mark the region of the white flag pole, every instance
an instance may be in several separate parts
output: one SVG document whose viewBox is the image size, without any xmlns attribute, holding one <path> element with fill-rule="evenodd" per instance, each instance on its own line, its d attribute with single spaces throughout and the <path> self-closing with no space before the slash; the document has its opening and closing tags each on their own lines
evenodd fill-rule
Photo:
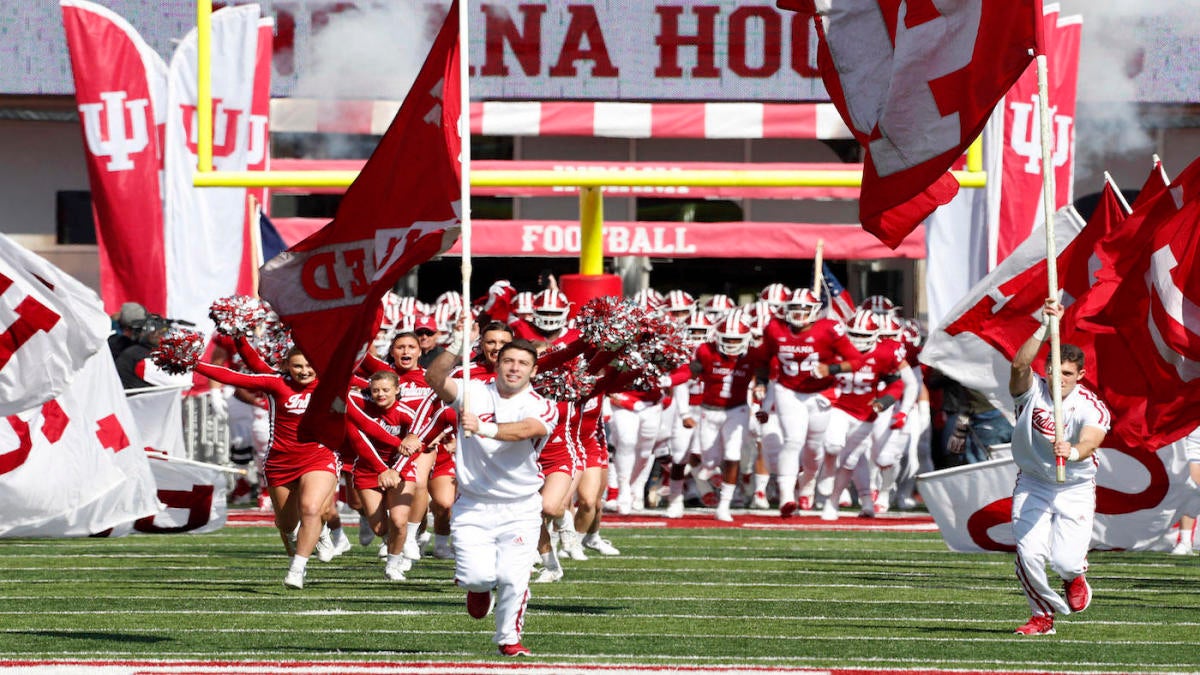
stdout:
<svg viewBox="0 0 1200 675">
<path fill-rule="evenodd" d="M 817 240 L 814 262 L 814 268 L 812 290 L 813 293 L 819 300 L 821 296 L 821 289 L 823 278 L 823 254 L 824 240 L 822 238 Z"/>
<path fill-rule="evenodd" d="M 458 11 L 459 33 L 458 37 L 460 90 L 461 94 L 460 114 L 458 123 L 461 142 L 461 178 L 460 182 L 461 202 L 462 279 L 463 345 L 462 361 L 463 411 L 469 410 L 469 395 L 471 339 L 472 324 L 470 287 L 472 271 L 471 251 L 470 165 L 469 50 L 467 9 L 468 0 L 458 0 Z"/>
<path fill-rule="evenodd" d="M 1041 153 L 1042 157 L 1043 207 L 1045 226 L 1048 291 L 1048 298 L 1059 298 L 1058 287 L 1057 254 L 1054 229 L 1055 197 L 1054 171 L 1052 160 L 1052 130 L 1048 100 L 1048 73 L 1047 60 L 1045 54 L 1035 54 L 1038 87 Z M 1059 319 L 1051 315 L 1049 325 L 1050 347 L 1050 371 L 1048 375 L 1053 405 L 1053 412 L 1056 443 L 1062 439 L 1063 422 L 1062 417 L 1061 347 Z M 1065 458 L 1056 457 L 1056 479 L 1060 484 L 1066 481 Z"/>
</svg>

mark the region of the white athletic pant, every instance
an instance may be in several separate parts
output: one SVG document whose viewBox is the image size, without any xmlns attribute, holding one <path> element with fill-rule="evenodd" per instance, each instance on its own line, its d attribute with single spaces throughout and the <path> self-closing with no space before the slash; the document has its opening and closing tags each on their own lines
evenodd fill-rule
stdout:
<svg viewBox="0 0 1200 675">
<path fill-rule="evenodd" d="M 662 404 L 656 403 L 636 410 L 628 410 L 619 406 L 614 406 L 610 426 L 614 448 L 612 460 L 618 478 L 619 502 L 627 505 L 643 496 L 633 494 L 631 483 L 638 480 L 643 472 L 648 474 L 650 467 L 650 459 L 658 436 L 662 412 Z M 641 479 L 641 484 L 645 486 L 645 479 Z"/>
<path fill-rule="evenodd" d="M 683 426 L 684 413 L 680 413 L 676 417 L 670 442 L 671 459 L 674 464 L 682 464 L 687 461 L 688 456 L 693 450 L 695 433 L 695 427 L 689 428 Z M 686 413 L 698 421 L 699 407 L 694 411 Z"/>
<path fill-rule="evenodd" d="M 456 561 L 455 582 L 467 591 L 484 592 L 495 590 L 494 614 L 496 630 L 493 640 L 496 644 L 512 644 L 520 641 L 529 593 L 529 582 L 533 566 L 538 559 L 537 547 L 542 517 L 542 500 L 539 493 L 517 502 L 482 502 L 460 494 L 452 509 L 451 529 Z"/>
<path fill-rule="evenodd" d="M 761 447 L 759 448 L 765 463 L 767 474 L 778 474 L 779 459 L 783 446 L 782 428 L 777 414 L 769 416 L 766 422 L 758 422 L 752 413 L 749 423 L 751 434 Z"/>
<path fill-rule="evenodd" d="M 1044 482 L 1019 472 L 1013 495 L 1012 510 L 1012 528 L 1017 543 L 1016 574 L 1034 615 L 1070 614 L 1069 606 L 1049 582 L 1046 567 L 1047 562 L 1063 580 L 1069 581 L 1085 573 L 1088 567 L 1086 557 L 1090 545 L 1095 509 L 1095 481 L 1061 485 Z"/>
<path fill-rule="evenodd" d="M 749 422 L 749 407 L 744 405 L 726 409 L 702 408 L 701 418 L 698 427 L 699 445 L 703 466 L 720 471 L 722 461 L 740 461 Z"/>
<path fill-rule="evenodd" d="M 802 464 L 807 479 L 804 492 L 811 495 L 807 488 L 820 469 L 823 456 L 821 452 L 830 421 L 830 408 L 827 400 L 819 393 L 803 393 L 775 385 L 775 406 L 782 434 L 783 443 L 778 456 L 777 479 L 781 502 L 790 500 L 796 489 L 797 480 Z"/>
</svg>

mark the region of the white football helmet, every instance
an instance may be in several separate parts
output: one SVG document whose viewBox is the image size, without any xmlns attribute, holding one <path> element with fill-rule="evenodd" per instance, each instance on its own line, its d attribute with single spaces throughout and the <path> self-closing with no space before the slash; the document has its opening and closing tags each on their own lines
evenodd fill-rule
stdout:
<svg viewBox="0 0 1200 675">
<path fill-rule="evenodd" d="M 809 288 L 801 288 L 795 290 L 786 303 L 786 321 L 792 326 L 799 328 L 811 324 L 819 318 L 822 305 L 816 295 Z"/>
<path fill-rule="evenodd" d="M 878 317 L 873 311 L 865 308 L 859 308 L 846 326 L 846 335 L 858 351 L 865 353 L 872 350 L 877 344 L 880 325 Z"/>
<path fill-rule="evenodd" d="M 752 334 L 756 340 L 762 337 L 767 326 L 773 317 L 773 312 L 768 302 L 762 300 L 758 300 L 744 307 L 740 310 L 751 328 Z"/>
<path fill-rule="evenodd" d="M 718 349 L 721 353 L 727 356 L 740 356 L 748 351 L 752 338 L 751 327 L 740 312 L 731 312 L 718 322 L 714 330 Z"/>
<path fill-rule="evenodd" d="M 551 333 L 562 329 L 566 324 L 570 308 L 570 303 L 566 295 L 559 291 L 548 289 L 536 295 L 533 301 L 533 325 L 545 333 Z"/>
<path fill-rule="evenodd" d="M 893 339 L 899 339 L 903 330 L 902 322 L 892 314 L 877 315 L 877 319 L 879 323 L 879 329 L 878 334 L 880 338 Z"/>
<path fill-rule="evenodd" d="M 687 342 L 697 345 L 709 341 L 715 325 L 714 321 L 706 314 L 700 311 L 693 311 L 688 318 L 685 328 L 685 334 Z"/>
<path fill-rule="evenodd" d="M 901 322 L 902 327 L 901 338 L 908 344 L 915 348 L 920 346 L 923 340 L 920 324 L 915 319 L 902 319 Z"/>
<path fill-rule="evenodd" d="M 781 320 L 785 319 L 786 305 L 793 293 L 787 286 L 781 283 L 772 283 L 764 288 L 760 293 L 759 299 L 767 302 L 770 306 L 772 316 Z"/>
<path fill-rule="evenodd" d="M 702 306 L 701 311 L 707 314 L 713 319 L 714 323 L 718 323 L 736 308 L 736 304 L 729 296 L 722 294 L 715 294 L 706 302 Z"/>
</svg>

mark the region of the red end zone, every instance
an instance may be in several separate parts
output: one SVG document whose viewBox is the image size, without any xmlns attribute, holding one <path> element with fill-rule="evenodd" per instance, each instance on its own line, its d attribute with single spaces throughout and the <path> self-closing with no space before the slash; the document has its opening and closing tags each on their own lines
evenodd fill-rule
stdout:
<svg viewBox="0 0 1200 675">
<path fill-rule="evenodd" d="M 24 675 L 68 672 L 80 675 L 216 675 L 265 675 L 273 673 L 328 675 L 460 675 L 499 673 L 529 673 L 537 675 L 641 675 L 668 671 L 693 675 L 760 675 L 764 673 L 785 673 L 839 675 L 913 675 L 917 673 L 938 675 L 1054 675 L 1045 671 L 932 670 L 925 668 L 916 669 L 800 668 L 773 666 L 756 666 L 718 665 L 701 667 L 684 665 L 609 665 L 566 663 L 533 663 L 526 661 L 515 663 L 453 662 L 433 663 L 314 661 L 87 661 L 73 660 L 51 661 L 0 661 L 0 675 Z"/>
</svg>

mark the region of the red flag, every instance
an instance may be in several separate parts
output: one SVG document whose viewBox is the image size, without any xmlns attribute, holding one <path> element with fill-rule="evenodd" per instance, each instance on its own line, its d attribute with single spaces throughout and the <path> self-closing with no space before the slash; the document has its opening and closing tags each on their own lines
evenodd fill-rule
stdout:
<svg viewBox="0 0 1200 675">
<path fill-rule="evenodd" d="M 1000 180 L 1002 189 L 996 226 L 996 260 L 1004 260 L 1043 219 L 1043 189 L 1037 68 L 1031 65 L 1004 97 L 1002 107 L 1003 123 L 1002 176 L 989 176 L 989 180 Z M 1075 118 L 1081 24 L 1080 16 L 1060 17 L 1057 5 L 1048 5 L 1043 23 L 1052 137 L 1052 162 L 1055 188 L 1054 211 L 1072 202 Z"/>
<path fill-rule="evenodd" d="M 930 1 L 848 0 L 832 4 L 816 23 L 819 36 L 818 59 L 826 89 L 845 122 L 866 150 L 859 216 L 864 228 L 893 248 L 939 205 L 949 202 L 959 189 L 956 180 L 946 172 L 983 128 L 994 107 L 1029 64 L 1040 30 L 1042 13 L 1041 0 L 969 0 L 940 8 Z M 780 8 L 799 9 L 801 2 L 785 0 Z M 813 3 L 809 0 L 801 11 L 813 11 Z"/>
<path fill-rule="evenodd" d="M 82 128 L 99 245 L 101 294 L 108 312 L 115 312 L 124 301 L 137 301 L 153 312 L 166 313 L 166 271 L 160 177 L 162 167 L 161 114 L 166 95 L 166 64 L 142 39 L 129 23 L 107 8 L 84 0 L 60 0 Z"/>
<path fill-rule="evenodd" d="M 1113 410 L 1113 426 L 1106 443 L 1151 452 L 1183 437 L 1200 423 L 1200 342 L 1200 231 L 1194 226 L 1200 219 L 1200 159 L 1187 168 L 1170 187 L 1145 201 L 1117 232 L 1127 246 L 1092 292 L 1100 294 L 1101 303 L 1088 297 L 1065 314 L 1063 340 L 1070 343 L 1090 325 L 1109 331 L 1094 334 L 1094 363 L 1084 377 Z M 1084 324 L 1073 316 L 1099 308 Z M 1137 226 L 1138 232 L 1128 232 L 1129 226 Z"/>
<path fill-rule="evenodd" d="M 339 443 L 343 433 L 344 397 L 353 370 L 374 337 L 382 315 L 382 297 L 408 270 L 448 249 L 458 237 L 461 208 L 460 170 L 461 140 L 458 135 L 462 93 L 457 72 L 458 4 L 455 0 L 427 58 L 395 118 L 355 182 L 348 189 L 332 223 L 270 261 L 262 268 L 260 293 L 292 328 L 293 337 L 319 375 L 320 383 L 313 394 L 303 427 L 310 436 L 330 446 Z"/>
</svg>

